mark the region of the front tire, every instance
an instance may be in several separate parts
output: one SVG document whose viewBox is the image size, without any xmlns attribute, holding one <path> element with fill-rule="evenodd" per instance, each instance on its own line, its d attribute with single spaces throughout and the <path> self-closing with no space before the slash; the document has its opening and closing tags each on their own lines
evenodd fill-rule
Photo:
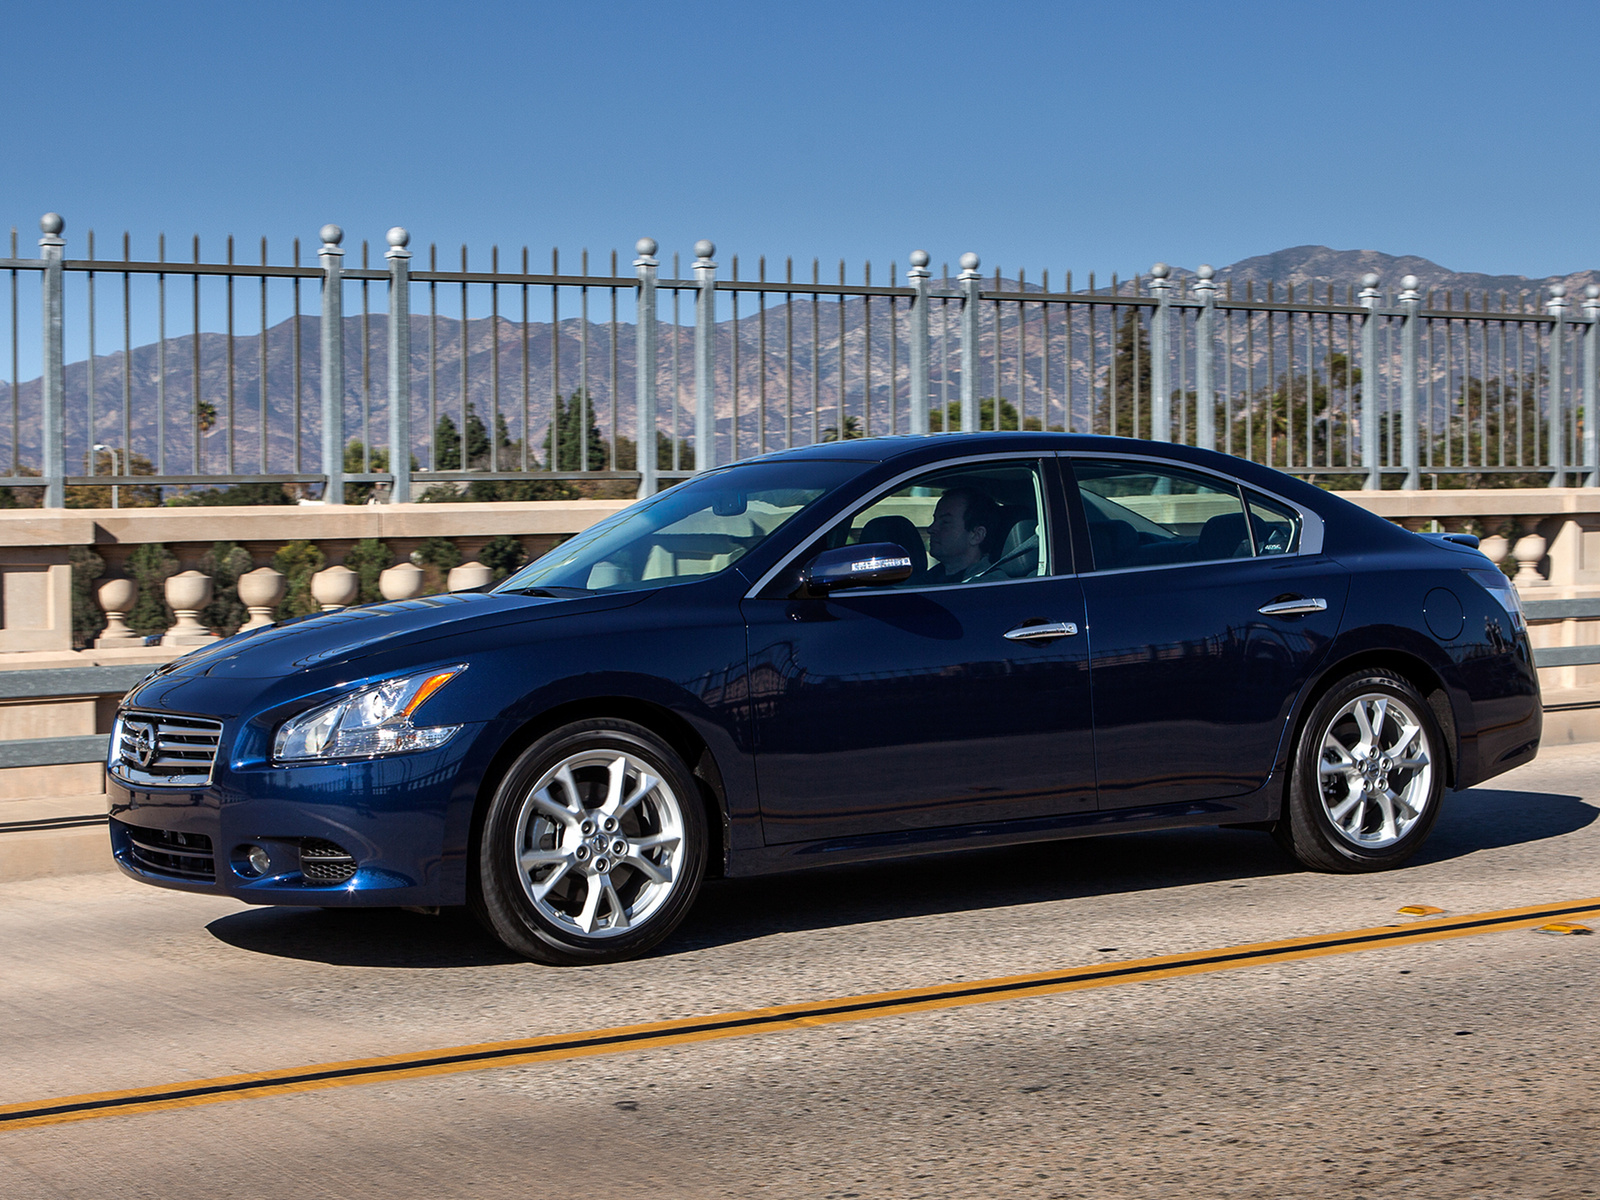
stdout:
<svg viewBox="0 0 1600 1200">
<path fill-rule="evenodd" d="M 620 961 L 644 953 L 670 934 L 690 909 L 704 875 L 708 841 L 705 811 L 698 787 L 679 755 L 651 730 L 624 720 L 593 719 L 571 724 L 542 737 L 521 754 L 499 784 L 486 816 L 477 860 L 479 917 L 506 947 L 531 959 L 560 966 Z"/>
<path fill-rule="evenodd" d="M 1428 703 L 1408 681 L 1394 672 L 1376 668 L 1357 672 L 1340 681 L 1317 702 L 1303 728 L 1296 748 L 1285 810 L 1273 832 L 1280 845 L 1303 864 L 1315 870 L 1343 873 L 1373 872 L 1399 866 L 1420 848 L 1438 817 L 1444 789 L 1446 754 L 1444 739 Z"/>
</svg>

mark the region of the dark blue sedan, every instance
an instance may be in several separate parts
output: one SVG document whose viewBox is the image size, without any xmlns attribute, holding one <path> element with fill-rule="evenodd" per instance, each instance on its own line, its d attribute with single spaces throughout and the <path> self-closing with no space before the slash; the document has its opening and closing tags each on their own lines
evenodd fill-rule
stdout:
<svg viewBox="0 0 1600 1200">
<path fill-rule="evenodd" d="M 149 883 L 278 905 L 470 906 L 507 947 L 547 963 L 599 962 L 639 954 L 672 932 L 706 878 L 1099 833 L 1213 824 L 1268 830 L 1305 866 L 1353 873 L 1397 866 L 1417 850 L 1437 818 L 1446 787 L 1465 788 L 1534 758 L 1541 731 L 1540 697 L 1524 621 L 1512 584 L 1471 545 L 1413 534 L 1287 475 L 1208 451 L 1091 436 L 1002 433 L 865 440 L 812 446 L 705 473 L 592 527 L 489 591 L 370 605 L 244 633 L 162 667 L 123 701 L 108 761 L 113 850 L 124 871 Z"/>
</svg>

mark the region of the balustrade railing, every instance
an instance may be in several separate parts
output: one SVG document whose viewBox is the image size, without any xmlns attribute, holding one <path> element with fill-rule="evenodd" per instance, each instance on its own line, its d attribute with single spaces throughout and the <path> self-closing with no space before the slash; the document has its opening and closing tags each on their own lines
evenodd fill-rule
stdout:
<svg viewBox="0 0 1600 1200">
<path fill-rule="evenodd" d="M 356 266 L 337 225 L 324 226 L 313 265 L 295 241 L 288 263 L 242 262 L 229 238 L 223 263 L 169 257 L 163 236 L 154 258 L 98 257 L 92 232 L 83 259 L 67 258 L 64 220 L 47 213 L 36 258 L 9 257 L 9 380 L 0 380 L 0 488 L 61 508 L 73 489 L 106 489 L 112 503 L 149 503 L 197 487 L 287 484 L 325 502 L 562 496 L 561 483 L 582 479 L 648 495 L 664 481 L 772 449 L 875 434 L 1013 428 L 1118 434 L 1211 447 L 1340 487 L 1599 484 L 1600 287 L 1589 286 L 1575 311 L 1559 284 L 1541 298 L 1424 293 L 1411 275 L 1391 294 L 1373 274 L 1342 288 L 1221 283 L 1209 266 L 1189 275 L 1157 263 L 1147 277 L 1052 290 L 1049 273 L 982 274 L 975 253 L 935 274 L 927 252 L 913 251 L 906 271 L 824 282 L 821 264 L 719 268 L 711 241 L 697 243 L 687 275 L 675 254 L 666 278 L 654 239 L 640 239 L 628 274 L 612 251 L 603 274 L 552 251 L 548 272 L 536 272 L 525 247 L 518 261 L 443 262 L 436 246 L 415 258 L 405 229 L 390 229 L 381 266 L 362 242 Z M 104 313 L 115 314 L 107 353 Z"/>
</svg>

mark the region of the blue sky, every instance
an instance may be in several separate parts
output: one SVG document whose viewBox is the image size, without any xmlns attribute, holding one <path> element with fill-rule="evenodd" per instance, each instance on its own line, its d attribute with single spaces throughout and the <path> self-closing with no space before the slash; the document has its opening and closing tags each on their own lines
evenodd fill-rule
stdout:
<svg viewBox="0 0 1600 1200">
<path fill-rule="evenodd" d="M 94 226 L 104 252 L 128 228 L 136 257 L 152 256 L 156 233 L 202 236 L 210 258 L 230 231 L 250 256 L 265 233 L 277 258 L 330 219 L 375 245 L 392 223 L 485 263 L 491 242 L 509 254 L 623 250 L 648 233 L 669 253 L 711 236 L 727 257 L 822 257 L 826 272 L 871 258 L 879 272 L 920 245 L 945 262 L 972 248 L 992 267 L 1131 273 L 1159 258 L 1191 267 L 1308 243 L 1423 255 L 1454 269 L 1539 276 L 1600 265 L 1594 63 L 1600 5 L 1448 3 L 959 3 L 858 0 L 848 3 L 64 3 L 12 7 L 6 15 L 7 66 L 0 78 L 0 219 L 31 246 L 46 208 L 66 214 L 72 256 Z"/>
</svg>

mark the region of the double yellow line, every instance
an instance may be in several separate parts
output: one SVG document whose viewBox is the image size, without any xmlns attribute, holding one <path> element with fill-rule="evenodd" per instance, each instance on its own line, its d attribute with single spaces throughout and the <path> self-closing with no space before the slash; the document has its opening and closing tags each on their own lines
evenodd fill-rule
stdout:
<svg viewBox="0 0 1600 1200">
<path fill-rule="evenodd" d="M 375 1082 L 381 1082 L 632 1051 L 1046 995 L 1428 942 L 1499 930 L 1529 928 L 1566 918 L 1600 915 L 1600 898 L 1553 906 L 1532 906 L 1389 926 L 925 988 L 910 989 L 668 1021 L 339 1062 L 0 1106 L 0 1131 Z"/>
</svg>

